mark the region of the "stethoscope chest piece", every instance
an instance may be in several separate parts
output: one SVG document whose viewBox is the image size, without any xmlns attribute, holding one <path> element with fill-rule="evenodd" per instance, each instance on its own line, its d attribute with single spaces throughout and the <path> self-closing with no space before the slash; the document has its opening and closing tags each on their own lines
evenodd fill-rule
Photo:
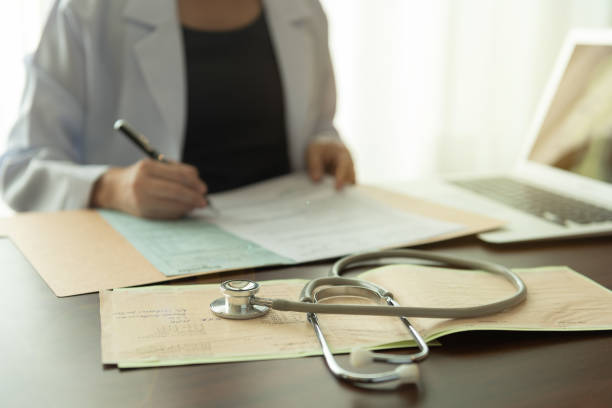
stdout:
<svg viewBox="0 0 612 408">
<path fill-rule="evenodd" d="M 211 311 L 216 315 L 223 318 L 240 320 L 256 318 L 265 315 L 269 310 L 269 306 L 253 305 L 250 301 L 259 290 L 260 286 L 258 283 L 248 280 L 228 280 L 221 284 L 221 291 L 225 297 L 214 300 L 210 305 Z"/>
</svg>

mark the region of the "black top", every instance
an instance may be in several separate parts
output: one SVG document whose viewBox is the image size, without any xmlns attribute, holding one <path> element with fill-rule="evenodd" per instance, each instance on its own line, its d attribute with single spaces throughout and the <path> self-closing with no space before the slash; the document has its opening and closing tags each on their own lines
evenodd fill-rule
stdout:
<svg viewBox="0 0 612 408">
<path fill-rule="evenodd" d="M 288 173 L 289 169 L 284 111 L 283 93 L 280 75 L 263 11 L 253 23 L 239 30 L 217 32 L 195 30 L 183 27 L 186 60 L 188 104 L 186 134 L 183 149 L 183 162 L 196 166 L 202 179 L 207 183 L 209 192 L 222 191 Z"/>
</svg>

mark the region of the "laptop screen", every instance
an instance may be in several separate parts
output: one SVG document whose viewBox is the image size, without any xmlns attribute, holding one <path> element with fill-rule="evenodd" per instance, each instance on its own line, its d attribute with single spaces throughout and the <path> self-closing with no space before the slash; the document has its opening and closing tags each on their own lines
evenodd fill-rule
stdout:
<svg viewBox="0 0 612 408">
<path fill-rule="evenodd" d="M 530 160 L 602 181 L 612 183 L 612 45 L 588 45 L 580 44 L 575 47 L 552 100 L 535 142 L 529 155 Z"/>
</svg>

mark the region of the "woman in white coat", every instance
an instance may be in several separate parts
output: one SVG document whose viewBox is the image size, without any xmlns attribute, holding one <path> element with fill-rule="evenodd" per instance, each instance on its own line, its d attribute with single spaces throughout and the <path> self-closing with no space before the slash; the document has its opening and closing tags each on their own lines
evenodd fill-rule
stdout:
<svg viewBox="0 0 612 408">
<path fill-rule="evenodd" d="M 73 209 L 91 207 L 110 208 L 150 218 L 176 218 L 206 204 L 205 191 L 219 191 L 293 171 L 307 170 L 315 181 L 326 171 L 335 175 L 337 188 L 355 181 L 352 159 L 334 129 L 335 87 L 327 40 L 327 22 L 318 0 L 59 0 L 52 9 L 37 51 L 27 62 L 27 81 L 19 116 L 9 138 L 7 151 L 0 159 L 0 188 L 7 203 L 17 211 Z M 173 161 L 170 165 L 148 159 L 124 137 L 112 131 L 112 124 L 121 117 L 149 138 L 151 144 Z"/>
</svg>

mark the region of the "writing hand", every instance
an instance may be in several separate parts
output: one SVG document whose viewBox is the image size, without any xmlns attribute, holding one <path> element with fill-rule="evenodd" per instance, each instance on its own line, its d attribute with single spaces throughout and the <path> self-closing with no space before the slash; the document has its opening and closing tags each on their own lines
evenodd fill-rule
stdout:
<svg viewBox="0 0 612 408">
<path fill-rule="evenodd" d="M 319 181 L 325 173 L 335 176 L 335 186 L 338 190 L 347 184 L 354 184 L 356 180 L 354 165 L 349 150 L 339 140 L 330 138 L 321 138 L 314 141 L 308 146 L 307 153 L 307 158 L 308 172 L 312 180 Z"/>
<path fill-rule="evenodd" d="M 207 202 L 204 196 L 207 190 L 205 183 L 200 179 L 196 167 L 180 163 L 164 163 L 150 159 L 143 159 L 128 167 L 116 168 L 111 168 L 98 179 L 93 188 L 90 202 L 92 207 L 108 208 L 147 218 L 162 219 L 171 219 L 180 218 L 194 209 L 207 206 Z"/>
</svg>

